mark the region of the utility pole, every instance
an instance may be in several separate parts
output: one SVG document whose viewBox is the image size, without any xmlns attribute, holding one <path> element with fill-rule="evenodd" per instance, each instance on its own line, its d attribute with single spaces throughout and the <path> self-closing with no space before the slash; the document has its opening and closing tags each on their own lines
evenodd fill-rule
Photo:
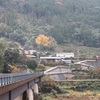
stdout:
<svg viewBox="0 0 100 100">
<path fill-rule="evenodd" d="M 80 54 L 79 47 L 78 45 L 77 56 L 77 60 L 79 61 Z"/>
</svg>

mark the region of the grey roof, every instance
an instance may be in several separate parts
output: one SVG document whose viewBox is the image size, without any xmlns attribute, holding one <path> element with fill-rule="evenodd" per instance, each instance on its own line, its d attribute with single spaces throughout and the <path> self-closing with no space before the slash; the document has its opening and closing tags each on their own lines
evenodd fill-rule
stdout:
<svg viewBox="0 0 100 100">
<path fill-rule="evenodd" d="M 60 69 L 60 71 L 58 72 L 54 72 L 56 73 L 67 72 L 71 72 L 71 70 L 63 66 L 56 66 L 58 67 L 54 67 L 49 69 L 43 72 L 45 73 L 45 74 L 49 72 L 53 73 L 51 71 L 58 69 Z"/>
<path fill-rule="evenodd" d="M 73 63 L 75 64 L 79 64 L 92 67 L 100 67 L 100 59 L 96 59 L 98 60 L 86 60 Z"/>
<path fill-rule="evenodd" d="M 45 71 L 44 73 L 45 75 L 49 75 L 52 79 L 57 80 L 64 80 L 69 79 L 75 76 L 72 74 L 72 70 L 67 68 L 67 67 L 62 66 L 58 66 L 56 67 L 50 68 L 50 69 Z"/>
</svg>

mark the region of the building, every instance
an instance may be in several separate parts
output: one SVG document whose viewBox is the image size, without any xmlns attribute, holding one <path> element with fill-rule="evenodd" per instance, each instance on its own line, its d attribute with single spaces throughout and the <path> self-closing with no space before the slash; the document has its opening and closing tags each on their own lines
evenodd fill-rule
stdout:
<svg viewBox="0 0 100 100">
<path fill-rule="evenodd" d="M 77 62 L 74 63 L 75 66 L 80 66 L 80 68 L 84 69 L 88 68 L 86 69 L 91 68 L 99 67 L 100 65 L 100 59 L 96 59 L 98 60 L 85 60 Z"/>
<path fill-rule="evenodd" d="M 74 77 L 75 75 L 72 74 L 72 70 L 67 68 L 63 66 L 60 66 L 51 68 L 50 69 L 45 71 L 44 74 L 49 76 L 53 79 L 58 81 L 63 80 L 70 79 Z"/>
<path fill-rule="evenodd" d="M 40 61 L 42 64 L 49 65 L 58 65 L 61 64 L 59 65 L 65 64 L 70 65 L 68 64 L 72 64 L 73 61 L 72 60 L 74 57 L 74 53 L 58 53 L 54 56 L 42 57 L 40 57 Z"/>
<path fill-rule="evenodd" d="M 66 58 L 71 59 L 69 58 L 74 58 L 74 53 L 58 53 L 57 52 L 56 57 Z"/>
<path fill-rule="evenodd" d="M 57 65 L 55 64 L 59 65 L 57 64 L 62 64 L 62 59 L 59 57 L 40 57 L 40 61 L 42 64 L 49 65 Z"/>
<path fill-rule="evenodd" d="M 36 58 L 37 57 L 38 59 L 39 55 L 39 51 L 38 53 L 36 50 L 24 50 L 24 53 L 27 57 L 32 58 Z"/>
</svg>

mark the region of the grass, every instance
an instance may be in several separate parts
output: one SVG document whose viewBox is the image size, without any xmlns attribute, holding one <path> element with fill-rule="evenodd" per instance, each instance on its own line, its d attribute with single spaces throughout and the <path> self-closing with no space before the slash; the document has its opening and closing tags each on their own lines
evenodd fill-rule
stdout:
<svg viewBox="0 0 100 100">
<path fill-rule="evenodd" d="M 79 46 L 71 44 L 66 44 L 59 46 L 60 49 L 61 47 L 63 51 L 68 52 L 74 52 L 76 56 L 77 54 L 78 49 L 79 47 L 79 51 L 80 55 L 92 56 L 93 54 L 93 56 L 98 55 L 100 55 L 100 48 L 89 47 L 83 46 Z"/>
<path fill-rule="evenodd" d="M 93 92 L 95 91 L 88 91 L 80 92 L 69 90 L 69 93 L 63 94 L 57 94 L 57 97 L 56 97 L 51 93 L 49 94 L 45 94 L 43 95 L 43 99 L 41 100 L 100 100 L 100 92 L 98 93 Z"/>
<path fill-rule="evenodd" d="M 52 97 L 48 96 L 46 96 L 45 95 L 44 100 L 52 100 Z"/>
<path fill-rule="evenodd" d="M 70 83 L 66 83 L 64 82 L 59 84 L 57 82 L 57 86 L 58 84 L 60 88 L 62 92 L 59 94 L 56 93 L 56 95 L 51 92 L 52 93 L 42 94 L 43 98 L 42 100 L 100 100 L 100 91 L 98 90 L 92 90 L 94 91 L 90 90 L 86 90 L 79 92 L 81 91 L 76 91 L 69 88 L 73 86 L 74 86 L 75 82 L 74 84 L 69 82 Z"/>
</svg>

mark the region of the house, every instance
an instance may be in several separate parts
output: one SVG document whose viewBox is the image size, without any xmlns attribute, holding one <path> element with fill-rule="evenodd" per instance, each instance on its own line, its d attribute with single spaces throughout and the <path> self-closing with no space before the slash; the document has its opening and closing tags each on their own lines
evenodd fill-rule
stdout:
<svg viewBox="0 0 100 100">
<path fill-rule="evenodd" d="M 74 65 L 78 66 L 79 64 L 82 69 L 86 68 L 84 69 L 88 68 L 86 69 L 90 68 L 99 67 L 100 65 L 100 59 L 96 59 L 98 60 L 85 60 L 77 62 L 74 63 Z"/>
<path fill-rule="evenodd" d="M 72 64 L 72 58 L 74 58 L 74 53 L 57 53 L 56 56 L 40 57 L 40 61 L 42 64 L 49 65 L 56 65 L 61 64 L 59 65 L 65 64 L 69 64 L 67 65 Z"/>
<path fill-rule="evenodd" d="M 59 81 L 60 80 L 64 80 L 73 78 L 75 75 L 72 74 L 72 70 L 67 68 L 63 66 L 56 66 L 58 67 L 54 67 L 49 69 L 45 71 L 44 70 L 44 74 L 49 76 L 53 79 Z"/>
<path fill-rule="evenodd" d="M 74 58 L 74 53 L 58 53 L 57 52 L 56 57 L 67 58 L 65 59 L 69 58 L 67 59 Z"/>
<path fill-rule="evenodd" d="M 67 65 L 73 65 L 73 61 L 71 59 L 67 59 L 66 61 L 66 59 L 62 59 L 62 62 Z"/>
<path fill-rule="evenodd" d="M 24 54 L 28 57 L 30 58 L 34 58 L 39 57 L 39 52 L 38 52 L 35 50 L 24 50 Z"/>
<path fill-rule="evenodd" d="M 100 59 L 100 56 L 96 56 L 97 59 Z"/>
<path fill-rule="evenodd" d="M 72 62 L 72 58 L 74 58 L 74 53 L 57 53 L 55 57 L 50 56 L 46 57 L 40 57 L 40 62 L 47 65 L 55 65 L 62 64 L 60 65 L 64 64 L 68 64 L 66 65 L 72 64 L 73 60 Z"/>
</svg>

